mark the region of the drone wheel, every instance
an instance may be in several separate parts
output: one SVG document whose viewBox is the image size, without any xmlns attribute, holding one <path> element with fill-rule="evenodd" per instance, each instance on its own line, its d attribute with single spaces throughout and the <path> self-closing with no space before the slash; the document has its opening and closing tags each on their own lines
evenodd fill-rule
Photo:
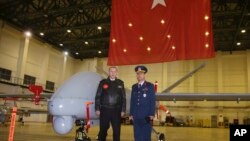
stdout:
<svg viewBox="0 0 250 141">
<path fill-rule="evenodd" d="M 158 141 L 165 141 L 165 135 L 162 133 L 160 133 L 158 137 Z"/>
</svg>

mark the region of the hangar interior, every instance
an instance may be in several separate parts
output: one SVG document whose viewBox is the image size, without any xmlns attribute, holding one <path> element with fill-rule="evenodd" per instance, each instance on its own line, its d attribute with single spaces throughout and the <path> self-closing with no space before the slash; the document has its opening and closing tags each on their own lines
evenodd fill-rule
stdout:
<svg viewBox="0 0 250 141">
<path fill-rule="evenodd" d="M 62 52 L 55 49 L 48 44 L 31 37 L 26 37 L 24 33 L 17 30 L 3 23 L 2 20 L 1 37 L 1 60 L 1 66 L 2 76 L 11 74 L 10 79 L 1 78 L 1 83 L 0 85 L 2 93 L 30 93 L 27 88 L 18 86 L 10 85 L 4 82 L 17 83 L 23 83 L 25 75 L 35 78 L 35 83 L 43 86 L 47 92 L 53 92 L 66 80 L 75 73 L 82 71 L 93 71 L 102 74 L 95 66 L 107 70 L 107 58 L 93 58 L 81 60 L 72 58 L 70 55 L 66 55 Z M 246 93 L 250 93 L 250 50 L 245 51 L 234 51 L 233 54 L 223 51 L 217 51 L 215 58 L 211 59 L 192 61 L 180 61 L 152 64 L 147 64 L 149 71 L 147 75 L 147 80 L 153 83 L 158 80 L 158 92 L 160 92 L 202 63 L 207 62 L 206 66 L 191 77 L 172 90 L 171 93 L 179 92 L 186 93 Z M 174 101 L 162 101 L 161 103 L 167 106 L 171 112 L 172 116 L 180 118 L 192 126 L 198 126 L 217 127 L 225 124 L 237 122 L 241 124 L 249 122 L 250 114 L 249 108 L 250 103 L 243 101 L 225 102 L 221 101 L 215 102 L 204 101 L 197 102 L 193 101 L 188 102 Z M 134 69 L 134 65 L 118 66 L 119 70 L 119 77 L 124 81 L 127 88 L 131 89 L 132 84 L 136 83 Z M 31 114 L 31 116 L 23 118 L 26 121 L 38 121 L 45 122 L 49 119 L 46 114 Z M 46 102 L 34 107 L 32 102 L 17 102 L 20 107 L 31 107 L 39 109 L 46 109 Z M 164 121 L 167 115 L 163 112 L 160 113 L 159 121 Z M 54 83 L 53 89 L 50 89 L 48 82 Z M 214 119 L 216 123 L 212 124 Z"/>
<path fill-rule="evenodd" d="M 33 83 L 41 85 L 45 88 L 45 92 L 53 94 L 65 80 L 69 79 L 74 74 L 83 71 L 91 71 L 99 73 L 106 77 L 97 67 L 106 70 L 108 69 L 107 62 L 110 27 L 111 0 L 88 0 L 84 1 L 70 0 L 63 1 L 57 0 L 41 0 L 11 1 L 5 0 L 0 2 L 0 89 L 0 93 L 15 94 L 30 93 L 27 88 L 28 83 Z M 250 93 L 250 5 L 248 0 L 212 0 L 212 7 L 214 40 L 214 44 L 216 52 L 216 57 L 211 59 L 167 62 L 152 64 L 146 64 L 149 70 L 147 76 L 147 80 L 153 83 L 158 81 L 158 92 L 160 92 L 202 63 L 207 61 L 207 65 L 171 91 L 171 93 L 179 92 L 184 93 Z M 191 101 L 187 102 L 175 101 L 161 101 L 160 103 L 167 106 L 173 116 L 184 121 L 186 125 L 197 127 L 216 127 L 227 128 L 229 124 L 250 124 L 250 103 L 247 101 L 242 101 L 237 100 L 231 102 L 219 101 L 214 102 L 206 101 Z M 127 65 L 125 66 L 118 66 L 120 79 L 124 80 L 126 87 L 131 89 L 132 84 L 136 83 L 136 79 L 134 71 L 135 65 Z M 51 122 L 51 117 L 47 114 L 29 114 L 22 119 L 26 122 Z M 39 105 L 34 106 L 33 102 L 27 101 L 16 101 L 18 107 L 27 107 L 42 110 L 47 110 L 47 101 L 41 101 Z M 154 120 L 156 125 L 161 125 L 169 115 L 163 112 L 159 112 L 159 118 Z M 4 104 L 5 100 L 0 100 L 0 104 Z M 13 101 L 7 101 L 7 104 L 13 104 Z M 27 35 L 28 29 L 32 35 Z"/>
</svg>

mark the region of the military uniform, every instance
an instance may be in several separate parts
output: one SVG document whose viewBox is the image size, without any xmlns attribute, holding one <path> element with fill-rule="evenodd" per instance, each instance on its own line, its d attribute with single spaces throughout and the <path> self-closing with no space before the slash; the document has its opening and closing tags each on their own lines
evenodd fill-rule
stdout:
<svg viewBox="0 0 250 141">
<path fill-rule="evenodd" d="M 120 141 L 120 137 L 121 117 L 121 112 L 125 112 L 126 110 L 126 97 L 125 93 L 124 84 L 120 79 L 111 80 L 108 78 L 100 81 L 97 91 L 95 99 L 95 109 L 96 111 L 100 111 L 100 128 L 99 139 L 100 141 L 104 141 L 106 140 L 107 132 L 108 129 L 110 124 L 111 123 L 113 130 L 113 141 Z"/>
<path fill-rule="evenodd" d="M 152 127 L 150 124 L 149 120 L 149 116 L 154 116 L 155 114 L 155 95 L 154 86 L 152 83 L 145 81 L 141 84 L 137 83 L 132 86 L 131 98 L 130 109 L 130 116 L 134 117 L 133 118 L 134 135 L 135 141 L 151 141 L 151 135 Z"/>
</svg>

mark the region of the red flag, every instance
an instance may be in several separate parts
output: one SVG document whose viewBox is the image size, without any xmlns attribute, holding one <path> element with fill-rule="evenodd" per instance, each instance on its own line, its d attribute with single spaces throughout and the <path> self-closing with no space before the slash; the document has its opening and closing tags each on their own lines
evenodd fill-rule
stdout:
<svg viewBox="0 0 250 141">
<path fill-rule="evenodd" d="M 108 65 L 125 65 L 138 64 L 155 63 L 179 60 L 202 59 L 214 57 L 213 37 L 211 19 L 211 4 L 210 0 L 190 0 L 186 1 L 182 0 L 113 0 L 112 3 L 111 29 L 108 61 Z"/>
</svg>

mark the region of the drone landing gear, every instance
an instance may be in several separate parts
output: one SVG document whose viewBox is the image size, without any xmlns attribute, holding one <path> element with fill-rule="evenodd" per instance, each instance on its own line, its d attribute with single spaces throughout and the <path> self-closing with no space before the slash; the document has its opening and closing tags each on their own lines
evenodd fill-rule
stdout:
<svg viewBox="0 0 250 141">
<path fill-rule="evenodd" d="M 80 127 L 76 130 L 75 141 L 91 141 L 91 139 L 87 136 L 86 131 L 86 123 L 85 122 L 81 122 L 85 124 L 80 124 Z"/>
<path fill-rule="evenodd" d="M 156 136 L 157 137 L 157 141 L 167 141 L 165 139 L 165 135 L 162 133 L 158 132 L 153 128 L 152 127 L 153 132 Z"/>
</svg>

